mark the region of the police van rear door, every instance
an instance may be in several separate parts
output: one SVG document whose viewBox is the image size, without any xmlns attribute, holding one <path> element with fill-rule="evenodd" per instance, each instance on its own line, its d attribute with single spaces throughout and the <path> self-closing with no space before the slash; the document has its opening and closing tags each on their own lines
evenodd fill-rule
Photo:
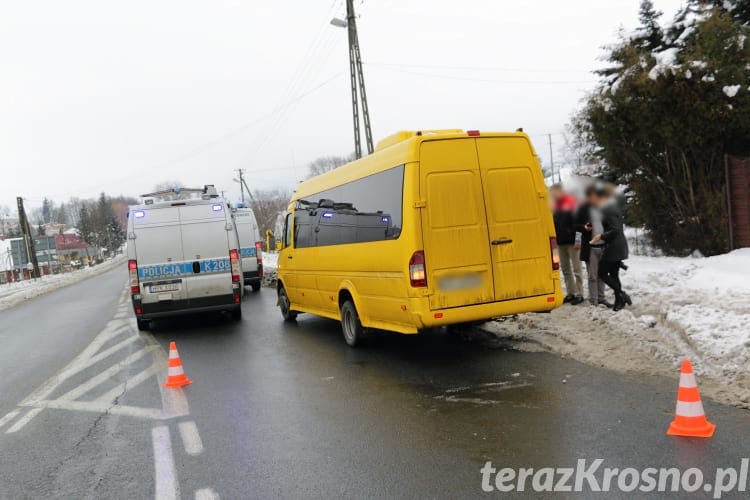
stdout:
<svg viewBox="0 0 750 500">
<path fill-rule="evenodd" d="M 235 230 L 231 225 L 231 217 L 226 216 L 229 209 L 225 203 L 217 201 L 212 203 L 186 204 L 180 207 L 181 237 L 184 259 L 191 267 L 192 272 L 187 279 L 187 290 L 191 306 L 216 305 L 208 298 L 224 296 L 231 300 L 233 295 L 230 263 L 229 258 L 229 232 Z"/>
<path fill-rule="evenodd" d="M 135 239 L 128 244 L 134 245 L 140 282 L 142 287 L 142 300 L 144 304 L 187 299 L 187 291 L 184 281 L 186 270 L 183 264 L 184 259 L 180 226 L 180 213 L 177 207 L 165 206 L 167 207 L 141 208 L 133 211 L 131 217 Z"/>
</svg>

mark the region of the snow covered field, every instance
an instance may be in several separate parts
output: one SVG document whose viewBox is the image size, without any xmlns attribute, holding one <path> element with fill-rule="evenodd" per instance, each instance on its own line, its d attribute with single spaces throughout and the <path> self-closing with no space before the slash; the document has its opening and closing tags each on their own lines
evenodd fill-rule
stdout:
<svg viewBox="0 0 750 500">
<path fill-rule="evenodd" d="M 489 322 L 483 328 L 496 336 L 499 342 L 524 350 L 556 352 L 581 361 L 618 370 L 676 376 L 680 360 L 687 357 L 694 361 L 703 393 L 723 402 L 750 408 L 750 249 L 741 249 L 728 254 L 709 258 L 633 257 L 626 262 L 631 268 L 622 274 L 623 285 L 633 298 L 634 306 L 616 313 L 602 307 L 566 305 L 550 314 L 529 314 Z"/>
<path fill-rule="evenodd" d="M 11 307 L 19 303 L 44 294 L 81 281 L 93 276 L 99 275 L 120 265 L 124 266 L 125 256 L 119 256 L 101 264 L 68 273 L 47 276 L 34 280 L 28 280 L 0 285 L 0 311 Z"/>
</svg>

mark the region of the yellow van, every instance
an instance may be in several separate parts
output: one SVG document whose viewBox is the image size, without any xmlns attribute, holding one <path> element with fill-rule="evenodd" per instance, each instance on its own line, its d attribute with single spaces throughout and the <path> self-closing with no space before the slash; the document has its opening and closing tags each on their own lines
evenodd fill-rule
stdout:
<svg viewBox="0 0 750 500">
<path fill-rule="evenodd" d="M 562 304 L 557 245 L 541 169 L 528 136 L 522 133 L 481 133 L 477 131 L 446 130 L 440 131 L 400 132 L 381 141 L 373 154 L 299 184 L 287 209 L 283 246 L 278 259 L 278 304 L 285 320 L 294 320 L 298 313 L 309 313 L 341 321 L 346 343 L 355 347 L 369 328 L 412 334 L 431 327 L 483 320 L 516 313 L 549 311 Z"/>
</svg>

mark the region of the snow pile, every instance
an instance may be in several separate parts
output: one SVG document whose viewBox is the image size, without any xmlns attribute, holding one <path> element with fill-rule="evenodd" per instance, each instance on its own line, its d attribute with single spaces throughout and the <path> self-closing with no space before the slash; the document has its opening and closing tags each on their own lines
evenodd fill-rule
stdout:
<svg viewBox="0 0 750 500">
<path fill-rule="evenodd" d="M 263 252 L 262 257 L 264 270 L 268 270 L 271 269 L 275 270 L 277 268 L 278 254 L 277 252 Z"/>
<path fill-rule="evenodd" d="M 262 285 L 269 287 L 276 287 L 277 277 L 277 270 L 278 252 L 264 252 L 262 256 L 263 260 L 263 276 Z"/>
<path fill-rule="evenodd" d="M 27 300 L 84 280 L 103 273 L 123 264 L 125 260 L 124 256 L 119 256 L 101 264 L 67 273 L 45 276 L 35 280 L 27 280 L 0 285 L 0 311 L 7 309 Z"/>
<path fill-rule="evenodd" d="M 602 307 L 580 306 L 565 306 L 547 315 L 529 314 L 487 323 L 483 328 L 495 334 L 499 341 L 520 349 L 553 351 L 592 364 L 619 370 L 673 376 L 678 372 L 680 360 L 687 357 L 694 361 L 701 378 L 701 387 L 707 395 L 726 403 L 750 408 L 750 273 L 750 249 L 742 249 L 720 256 L 705 258 L 633 257 L 627 263 L 631 268 L 622 274 L 623 285 L 633 298 L 634 306 L 616 313 Z"/>
</svg>

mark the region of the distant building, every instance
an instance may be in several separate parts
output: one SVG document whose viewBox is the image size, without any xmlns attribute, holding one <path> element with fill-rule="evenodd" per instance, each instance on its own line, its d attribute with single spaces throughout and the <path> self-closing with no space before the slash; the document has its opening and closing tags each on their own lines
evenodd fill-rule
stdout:
<svg viewBox="0 0 750 500">
<path fill-rule="evenodd" d="M 20 227 L 18 218 L 14 217 L 6 217 L 2 214 L 0 214 L 0 236 L 7 237 L 12 234 L 16 234 L 20 231 Z"/>
<path fill-rule="evenodd" d="M 59 262 L 68 264 L 72 261 L 79 261 L 84 265 L 88 265 L 90 260 L 94 258 L 98 255 L 98 249 L 85 241 L 77 234 L 78 232 L 74 227 L 61 234 L 54 235 L 56 249 Z"/>
</svg>

